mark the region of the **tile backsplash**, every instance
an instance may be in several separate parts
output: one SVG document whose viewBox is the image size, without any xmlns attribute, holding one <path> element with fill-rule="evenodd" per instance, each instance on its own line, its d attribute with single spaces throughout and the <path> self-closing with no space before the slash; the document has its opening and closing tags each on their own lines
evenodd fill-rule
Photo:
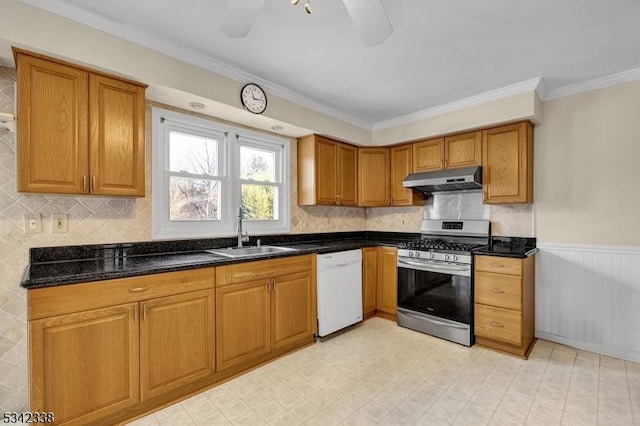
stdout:
<svg viewBox="0 0 640 426">
<path fill-rule="evenodd" d="M 26 293 L 19 285 L 24 268 L 28 262 L 28 251 L 30 247 L 143 241 L 151 239 L 150 118 L 149 104 L 147 108 L 146 171 L 146 198 L 105 198 L 82 196 L 65 196 L 22 194 L 16 192 L 15 134 L 0 129 L 0 372 L 0 411 L 23 411 L 28 409 Z M 297 157 L 296 144 L 291 142 L 291 233 L 302 233 L 374 230 L 379 231 L 418 232 L 424 209 L 419 207 L 370 208 L 319 206 L 297 206 Z M 533 206 L 491 206 L 491 213 L 495 235 L 532 236 Z M 16 74 L 13 68 L 0 67 L 0 112 L 14 113 L 14 85 Z M 43 232 L 38 234 L 24 234 L 23 217 L 24 213 L 38 213 L 42 214 Z M 68 213 L 68 232 L 60 234 L 51 233 L 51 213 Z"/>
</svg>

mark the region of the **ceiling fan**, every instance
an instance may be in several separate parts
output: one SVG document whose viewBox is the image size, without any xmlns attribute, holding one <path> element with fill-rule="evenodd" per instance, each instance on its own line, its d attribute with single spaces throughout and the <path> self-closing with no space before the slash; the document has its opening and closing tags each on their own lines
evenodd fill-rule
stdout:
<svg viewBox="0 0 640 426">
<path fill-rule="evenodd" d="M 392 27 L 381 0 L 342 0 L 353 22 L 357 28 L 365 45 L 369 46 L 383 43 L 393 31 Z M 251 28 L 265 0 L 231 0 L 221 21 L 220 31 L 232 38 L 245 37 Z M 305 9 L 308 14 L 313 13 L 308 0 Z M 294 5 L 299 1 L 291 0 Z"/>
</svg>

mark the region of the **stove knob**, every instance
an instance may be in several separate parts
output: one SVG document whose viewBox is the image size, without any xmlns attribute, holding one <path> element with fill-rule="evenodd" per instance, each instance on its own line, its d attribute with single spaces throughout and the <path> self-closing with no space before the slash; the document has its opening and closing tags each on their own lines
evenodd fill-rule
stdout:
<svg viewBox="0 0 640 426">
<path fill-rule="evenodd" d="M 412 251 L 409 251 L 408 253 L 409 257 L 413 257 L 413 255 L 414 255 Z"/>
<path fill-rule="evenodd" d="M 433 259 L 434 258 L 434 254 L 432 253 L 430 253 L 429 256 L 429 258 Z"/>
<path fill-rule="evenodd" d="M 454 255 L 453 258 L 454 261 L 457 261 L 457 256 Z"/>
<path fill-rule="evenodd" d="M 415 256 L 416 258 L 420 257 L 420 252 L 415 252 Z"/>
<path fill-rule="evenodd" d="M 444 259 L 447 260 L 449 260 L 450 255 L 449 257 L 449 255 L 444 255 Z"/>
</svg>

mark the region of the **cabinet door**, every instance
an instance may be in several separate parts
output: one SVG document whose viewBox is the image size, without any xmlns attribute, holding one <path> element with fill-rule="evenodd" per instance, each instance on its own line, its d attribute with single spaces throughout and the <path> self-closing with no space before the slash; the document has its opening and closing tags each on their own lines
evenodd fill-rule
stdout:
<svg viewBox="0 0 640 426">
<path fill-rule="evenodd" d="M 215 294 L 213 289 L 193 292 L 145 301 L 141 302 L 140 343 L 141 400 L 151 398 L 180 386 L 214 374 L 214 359 L 215 331 L 214 324 Z"/>
<path fill-rule="evenodd" d="M 17 100 L 18 129 L 17 134 L 17 155 L 18 159 L 17 186 L 19 192 L 29 192 L 71 194 L 82 194 L 87 188 L 88 168 L 88 75 L 86 71 L 17 53 L 16 57 L 18 85 Z"/>
<path fill-rule="evenodd" d="M 445 151 L 445 169 L 463 167 L 477 166 L 481 165 L 482 159 L 482 132 L 479 131 L 446 137 L 444 143 Z"/>
<path fill-rule="evenodd" d="M 337 143 L 320 137 L 316 136 L 315 151 L 315 162 L 316 178 L 315 182 L 316 188 L 316 204 L 333 205 L 337 204 L 337 172 L 336 174 Z"/>
<path fill-rule="evenodd" d="M 57 423 L 70 422 L 77 424 L 91 424 L 93 420 L 119 412 L 137 403 L 139 399 L 139 369 L 137 303 L 123 305 L 29 321 L 29 344 L 31 410 L 53 412 Z"/>
<path fill-rule="evenodd" d="M 216 288 L 216 367 L 218 371 L 252 360 L 270 351 L 271 337 L 271 312 L 269 287 L 270 289 L 270 279 L 225 286 Z"/>
<path fill-rule="evenodd" d="M 405 187 L 402 184 L 403 179 L 413 171 L 413 163 L 412 159 L 413 149 L 412 145 L 404 145 L 402 146 L 394 147 L 390 149 L 390 174 L 391 204 L 395 206 L 420 205 L 424 205 L 424 198 L 422 194 Z"/>
<path fill-rule="evenodd" d="M 337 149 L 337 181 L 339 201 L 339 205 L 351 206 L 355 206 L 357 202 L 357 148 L 346 144 L 338 144 Z"/>
<path fill-rule="evenodd" d="M 438 138 L 424 141 L 413 144 L 413 172 L 421 172 L 438 170 L 442 170 L 444 167 L 444 138 Z"/>
<path fill-rule="evenodd" d="M 358 206 L 390 206 L 389 184 L 390 180 L 389 165 L 389 148 L 358 148 L 358 168 L 359 176 L 358 183 L 359 187 L 358 192 Z"/>
<path fill-rule="evenodd" d="M 532 145 L 533 133 L 532 126 L 528 121 L 517 124 L 504 126 L 483 131 L 483 198 L 485 203 L 531 203 L 533 199 L 533 158 Z"/>
<path fill-rule="evenodd" d="M 107 195 L 144 196 L 145 161 L 144 156 L 145 114 L 144 107 L 144 88 L 136 85 L 99 75 L 90 75 L 90 151 L 91 193 Z"/>
<path fill-rule="evenodd" d="M 392 247 L 380 247 L 378 253 L 378 279 L 377 310 L 395 316 L 397 307 L 397 249 Z"/>
<path fill-rule="evenodd" d="M 281 348 L 305 338 L 313 336 L 316 331 L 316 321 L 315 282 L 310 271 L 278 277 L 273 279 L 272 290 L 272 344 L 273 349 Z"/>
<path fill-rule="evenodd" d="M 362 248 L 362 263 L 363 293 L 362 297 L 363 301 L 363 317 L 367 317 L 375 314 L 376 310 L 377 286 L 378 267 L 377 263 L 378 255 L 378 248 L 374 247 Z"/>
</svg>

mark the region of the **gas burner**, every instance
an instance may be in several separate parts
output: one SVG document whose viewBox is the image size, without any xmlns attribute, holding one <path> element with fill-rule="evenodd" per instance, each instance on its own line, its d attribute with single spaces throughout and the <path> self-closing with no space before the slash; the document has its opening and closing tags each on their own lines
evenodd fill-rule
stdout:
<svg viewBox="0 0 640 426">
<path fill-rule="evenodd" d="M 430 251 L 464 252 L 469 252 L 474 248 L 482 246 L 483 244 L 464 243 L 460 242 L 440 240 L 429 240 L 424 239 L 408 242 L 400 245 L 400 248 L 407 249 Z"/>
</svg>

